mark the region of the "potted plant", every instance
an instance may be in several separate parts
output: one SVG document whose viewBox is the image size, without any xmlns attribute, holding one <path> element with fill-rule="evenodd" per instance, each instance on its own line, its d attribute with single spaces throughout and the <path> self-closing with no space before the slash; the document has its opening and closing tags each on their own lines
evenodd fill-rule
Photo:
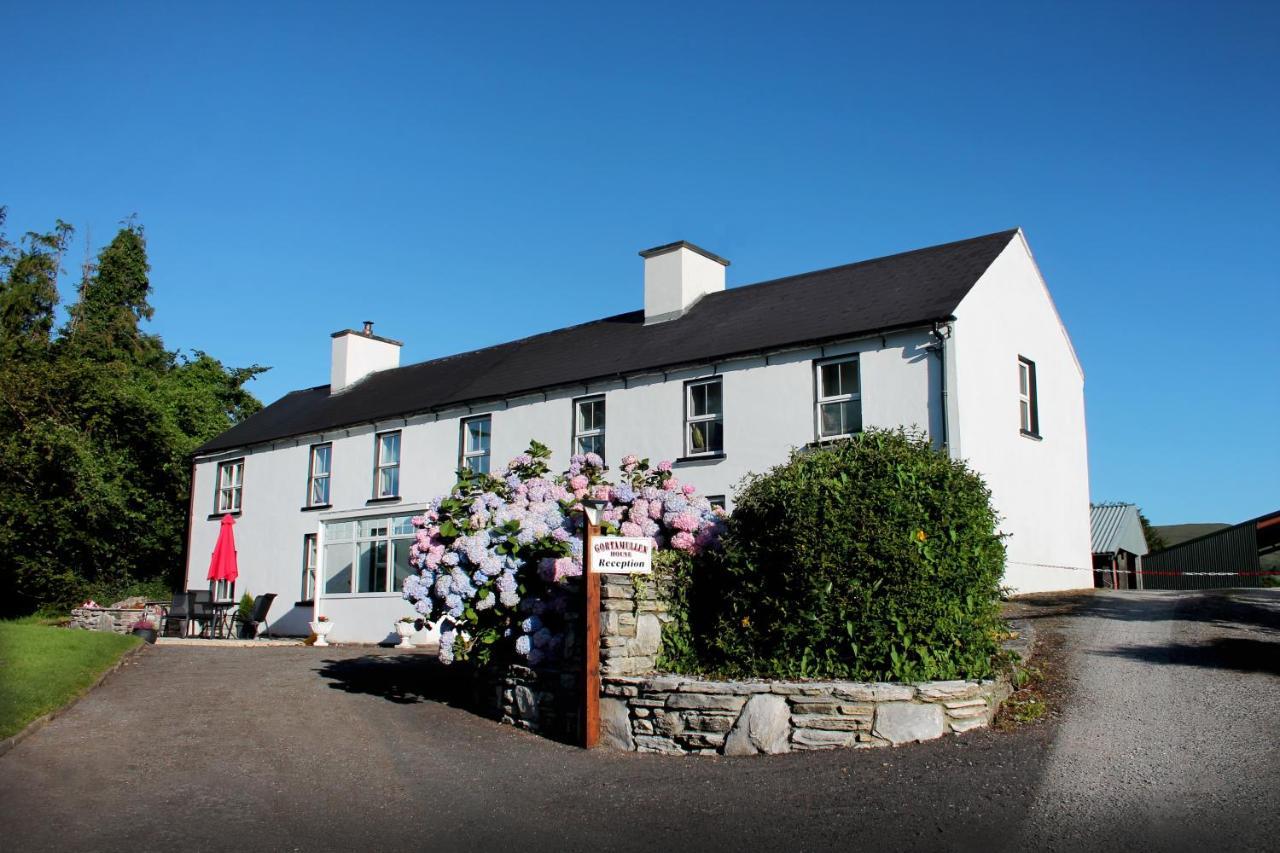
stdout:
<svg viewBox="0 0 1280 853">
<path fill-rule="evenodd" d="M 140 637 L 146 642 L 153 645 L 157 639 L 157 634 L 155 622 L 148 616 L 144 616 L 134 622 L 131 630 L 133 634 Z"/>
<path fill-rule="evenodd" d="M 314 646 L 329 646 L 326 638 L 332 627 L 332 623 L 328 616 L 321 615 L 309 623 L 309 626 L 316 638 Z"/>
<path fill-rule="evenodd" d="M 409 640 L 418 629 L 415 618 L 406 616 L 398 620 L 395 626 L 397 632 L 401 639 L 396 647 L 407 649 L 415 648 L 414 644 Z"/>
<path fill-rule="evenodd" d="M 236 621 L 238 625 L 238 639 L 255 639 L 256 629 L 252 622 L 254 598 L 246 591 L 239 602 L 237 610 L 238 617 Z"/>
</svg>

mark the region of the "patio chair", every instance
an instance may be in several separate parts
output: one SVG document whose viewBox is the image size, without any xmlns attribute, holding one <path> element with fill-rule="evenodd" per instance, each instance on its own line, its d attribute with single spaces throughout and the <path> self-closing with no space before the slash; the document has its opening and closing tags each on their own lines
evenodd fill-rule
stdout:
<svg viewBox="0 0 1280 853">
<path fill-rule="evenodd" d="M 255 640 L 258 636 L 259 626 L 265 623 L 267 614 L 276 595 L 272 593 L 255 596 L 251 613 L 247 619 L 237 612 L 234 616 L 232 622 L 232 629 L 237 624 L 248 625 L 251 635 Z"/>
<path fill-rule="evenodd" d="M 222 615 L 212 599 L 212 592 L 208 590 L 196 590 L 187 592 L 191 597 L 190 618 L 200 624 L 200 636 L 212 638 L 220 635 L 222 624 Z"/>
<path fill-rule="evenodd" d="M 174 593 L 172 602 L 166 609 L 162 620 L 161 631 L 161 636 L 174 636 L 183 637 L 187 635 L 192 619 L 192 607 L 193 593 L 189 592 Z M 173 627 L 177 628 L 177 634 L 170 633 Z"/>
</svg>

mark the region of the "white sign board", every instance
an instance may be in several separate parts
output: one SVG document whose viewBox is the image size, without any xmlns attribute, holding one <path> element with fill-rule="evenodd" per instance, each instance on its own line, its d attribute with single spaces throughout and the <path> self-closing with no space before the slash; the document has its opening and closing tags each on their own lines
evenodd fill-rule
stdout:
<svg viewBox="0 0 1280 853">
<path fill-rule="evenodd" d="M 647 574 L 652 572 L 652 558 L 653 540 L 647 537 L 597 536 L 590 540 L 589 566 L 591 572 L 603 574 Z"/>
</svg>

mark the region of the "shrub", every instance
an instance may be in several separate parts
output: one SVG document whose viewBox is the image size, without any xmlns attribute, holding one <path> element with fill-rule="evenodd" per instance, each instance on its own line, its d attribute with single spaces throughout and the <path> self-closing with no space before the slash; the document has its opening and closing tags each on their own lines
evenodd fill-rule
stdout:
<svg viewBox="0 0 1280 853">
<path fill-rule="evenodd" d="M 901 431 L 872 431 L 829 446 L 793 452 L 788 462 L 742 482 L 719 555 L 708 555 L 713 564 L 693 572 L 693 600 L 676 622 L 714 624 L 708 643 L 694 653 L 713 670 L 754 676 L 817 677 L 907 681 L 979 677 L 991 674 L 1000 626 L 998 597 L 1005 553 L 988 491 L 980 477 L 924 440 Z M 699 595 L 698 587 L 711 584 L 716 595 Z"/>
</svg>

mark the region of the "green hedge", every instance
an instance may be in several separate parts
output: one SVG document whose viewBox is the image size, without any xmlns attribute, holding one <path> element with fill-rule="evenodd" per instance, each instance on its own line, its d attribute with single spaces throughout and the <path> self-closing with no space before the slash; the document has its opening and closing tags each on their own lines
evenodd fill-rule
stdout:
<svg viewBox="0 0 1280 853">
<path fill-rule="evenodd" d="M 979 476 L 922 440 L 901 431 L 870 431 L 850 440 L 793 453 L 789 461 L 761 475 L 749 476 L 740 487 L 720 554 L 664 568 L 675 583 L 670 600 L 676 617 L 664 638 L 664 665 L 682 671 L 698 670 L 757 677 L 816 677 L 907 681 L 979 677 L 991 674 L 1000 632 L 999 596 L 1005 554 L 988 491 Z"/>
</svg>

